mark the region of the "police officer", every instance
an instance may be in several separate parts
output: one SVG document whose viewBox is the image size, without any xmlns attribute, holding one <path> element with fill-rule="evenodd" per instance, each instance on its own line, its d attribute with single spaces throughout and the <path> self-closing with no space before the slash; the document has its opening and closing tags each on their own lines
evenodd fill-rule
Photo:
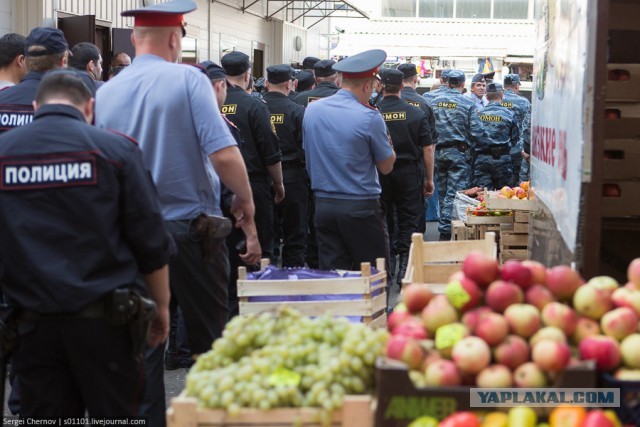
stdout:
<svg viewBox="0 0 640 427">
<path fill-rule="evenodd" d="M 94 105 L 91 91 L 73 71 L 49 72 L 42 80 L 35 96 L 36 110 L 33 122 L 0 136 L 0 163 L 2 182 L 0 189 L 0 226 L 3 242 L 0 246 L 0 258 L 4 266 L 3 291 L 10 306 L 20 310 L 17 346 L 12 360 L 20 388 L 20 417 L 84 417 L 87 410 L 89 417 L 136 416 L 143 386 L 140 361 L 145 342 L 154 347 L 164 342 L 168 332 L 168 262 L 175 248 L 164 227 L 156 191 L 135 142 L 124 135 L 104 131 L 91 126 Z M 151 333 L 133 334 L 135 330 L 145 331 L 154 311 L 158 314 L 151 324 Z M 83 215 L 78 215 L 78 206 L 82 206 Z"/>
<path fill-rule="evenodd" d="M 340 88 L 338 85 L 339 73 L 332 68 L 335 63 L 333 60 L 320 60 L 314 65 L 314 69 L 316 84 L 315 88 L 299 94 L 296 98 L 295 101 L 306 108 L 309 103 L 335 94 Z"/>
<path fill-rule="evenodd" d="M 343 87 L 335 95 L 310 103 L 306 111 L 303 126 L 303 141 L 307 166 L 316 200 L 315 222 L 319 249 L 319 265 L 321 269 L 339 269 L 352 270 L 358 268 L 361 262 L 374 262 L 376 258 L 383 257 L 388 260 L 388 239 L 379 198 L 381 191 L 377 173 L 388 174 L 392 170 L 395 156 L 387 134 L 385 123 L 380 113 L 368 105 L 368 100 L 372 92 L 378 69 L 387 57 L 383 50 L 372 50 L 351 56 L 332 66 L 338 71 L 343 73 Z"/>
<path fill-rule="evenodd" d="M 36 90 L 44 73 L 53 69 L 66 67 L 68 59 L 68 45 L 62 32 L 58 29 L 46 27 L 36 27 L 31 31 L 26 40 L 25 57 L 26 66 L 28 71 L 20 83 L 0 92 L 0 133 L 5 131 L 31 122 L 33 118 L 33 110 L 32 103 L 35 98 Z"/>
<path fill-rule="evenodd" d="M 245 92 L 247 86 L 251 77 L 251 62 L 246 54 L 236 51 L 229 53 L 222 58 L 221 63 L 232 85 L 227 90 L 227 97 L 222 107 L 222 111 L 230 121 L 234 123 L 240 131 L 243 142 L 241 148 L 249 176 L 256 210 L 255 219 L 258 235 L 263 257 L 271 259 L 274 251 L 274 210 L 273 203 L 279 204 L 284 198 L 285 194 L 282 175 L 281 160 L 281 152 L 277 135 L 273 126 L 270 121 L 270 113 L 264 101 L 253 98 Z M 275 199 L 272 195 L 271 187 L 275 193 Z"/>
<path fill-rule="evenodd" d="M 449 74 L 449 87 L 444 94 L 433 99 L 431 103 L 436 119 L 436 127 L 438 134 L 435 157 L 440 209 L 439 228 L 440 240 L 451 240 L 451 214 L 456 191 L 468 188 L 470 183 L 472 171 L 472 149 L 477 145 L 489 145 L 482 123 L 478 116 L 478 108 L 475 102 L 462 95 L 465 81 L 464 73 L 459 70 L 452 70 Z"/>
<path fill-rule="evenodd" d="M 308 70 L 314 73 L 314 65 L 321 59 L 314 57 L 310 56 L 304 58 L 302 64 L 302 70 Z"/>
<path fill-rule="evenodd" d="M 304 153 L 302 147 L 302 126 L 305 108 L 286 97 L 291 85 L 291 67 L 286 64 L 267 67 L 267 92 L 263 97 L 271 113 L 271 122 L 275 127 L 279 138 L 282 155 L 282 169 L 286 198 L 277 207 L 277 213 L 282 222 L 282 234 L 283 238 L 282 267 L 303 267 L 305 263 L 309 195 L 308 178 L 304 163 Z"/>
<path fill-rule="evenodd" d="M 487 97 L 490 103 L 478 114 L 483 123 L 490 142 L 489 146 L 477 145 L 475 148 L 477 155 L 474 168 L 474 180 L 476 186 L 492 189 L 499 189 L 505 186 L 510 186 L 513 181 L 513 173 L 510 152 L 512 146 L 517 146 L 520 139 L 517 118 L 513 112 L 502 105 L 503 95 L 503 87 L 498 83 L 489 83 L 487 87 Z"/>
<path fill-rule="evenodd" d="M 303 70 L 298 73 L 296 77 L 297 79 L 297 96 L 306 91 L 313 89 L 315 86 L 315 81 L 313 72 L 309 70 Z"/>
<path fill-rule="evenodd" d="M 475 74 L 472 78 L 470 92 L 464 94 L 464 96 L 472 100 L 477 106 L 479 110 L 485 107 L 488 103 L 485 95 L 486 93 L 486 82 L 485 78 L 483 74 Z"/>
<path fill-rule="evenodd" d="M 432 109 L 428 101 L 417 93 L 415 89 L 417 86 L 419 79 L 415 65 L 410 63 L 406 63 L 398 65 L 397 70 L 402 72 L 404 76 L 403 83 L 403 87 L 401 93 L 401 99 L 410 104 L 420 108 L 425 112 L 431 133 L 431 139 L 435 145 L 437 138 L 437 134 L 435 126 L 435 117 Z M 426 199 L 423 205 L 424 212 L 421 214 L 419 231 L 424 233 L 426 229 Z M 429 197 L 433 197 L 432 193 Z"/>
<path fill-rule="evenodd" d="M 518 94 L 520 83 L 520 76 L 517 74 L 507 74 L 504 79 L 504 93 L 503 106 L 513 110 L 518 118 L 520 129 L 521 140 L 517 146 L 512 146 L 511 155 L 513 165 L 514 179 L 512 185 L 516 185 L 520 176 L 521 166 L 525 164 L 525 173 L 521 175 L 525 179 L 528 175 L 528 161 L 523 159 L 523 153 L 528 154 L 525 150 L 525 147 L 530 147 L 530 131 L 525 131 L 525 127 L 526 123 L 530 123 L 530 118 L 526 119 L 531 113 L 531 103 L 526 99 Z"/>
<path fill-rule="evenodd" d="M 424 208 L 424 197 L 433 194 L 433 173 L 434 151 L 431 129 L 424 111 L 401 100 L 400 95 L 405 75 L 399 70 L 388 70 L 381 76 L 384 87 L 384 97 L 378 104 L 392 139 L 396 153 L 396 160 L 393 170 L 390 174 L 381 176 L 382 198 L 385 208 L 391 244 L 395 246 L 393 253 L 398 254 L 398 285 L 406 274 L 412 232 L 424 232 L 421 228 L 425 215 Z"/>
<path fill-rule="evenodd" d="M 436 97 L 444 93 L 448 88 L 449 72 L 450 74 L 451 69 L 445 69 L 441 71 L 440 84 L 438 88 L 424 93 L 423 96 L 429 103 Z"/>
</svg>

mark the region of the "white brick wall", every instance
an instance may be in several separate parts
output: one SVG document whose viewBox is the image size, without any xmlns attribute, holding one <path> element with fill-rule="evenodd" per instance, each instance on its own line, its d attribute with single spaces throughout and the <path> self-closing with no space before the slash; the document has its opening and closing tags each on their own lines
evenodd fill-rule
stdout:
<svg viewBox="0 0 640 427">
<path fill-rule="evenodd" d="M 0 36 L 8 33 L 12 32 L 12 17 L 11 13 L 12 7 L 12 0 L 0 0 Z"/>
</svg>

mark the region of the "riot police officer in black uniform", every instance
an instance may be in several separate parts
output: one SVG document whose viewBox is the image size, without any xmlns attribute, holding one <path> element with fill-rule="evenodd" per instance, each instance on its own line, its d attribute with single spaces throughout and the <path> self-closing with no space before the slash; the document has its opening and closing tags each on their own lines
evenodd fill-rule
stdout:
<svg viewBox="0 0 640 427">
<path fill-rule="evenodd" d="M 66 67 L 68 59 L 68 45 L 61 31 L 54 28 L 36 27 L 30 33 L 26 40 L 25 55 L 25 61 L 28 72 L 18 84 L 0 92 L 0 133 L 5 131 L 31 122 L 33 118 L 33 110 L 32 103 L 35 98 L 37 88 L 44 73 L 53 69 Z"/>
<path fill-rule="evenodd" d="M 377 105 L 382 114 L 393 142 L 396 153 L 396 160 L 393 170 L 390 174 L 381 176 L 382 195 L 390 236 L 390 244 L 395 246 L 393 253 L 399 255 L 398 268 L 398 284 L 404 276 L 407 266 L 412 233 L 419 232 L 421 215 L 424 218 L 424 196 L 430 196 L 433 192 L 433 180 L 434 148 L 430 128 L 424 112 L 400 99 L 404 75 L 398 70 L 388 69 L 380 75 L 384 86 L 384 97 Z M 396 220 L 394 225 L 394 211 Z"/>
<path fill-rule="evenodd" d="M 255 220 L 263 257 L 271 259 L 273 255 L 274 245 L 274 200 L 277 205 L 284 199 L 285 193 L 282 177 L 281 160 L 281 152 L 278 138 L 270 121 L 270 113 L 264 101 L 252 97 L 244 91 L 251 77 L 251 63 L 247 55 L 238 51 L 229 53 L 222 58 L 221 63 L 232 86 L 227 88 L 227 96 L 221 112 L 238 127 L 243 142 L 241 149 L 249 177 L 256 211 Z M 272 186 L 275 193 L 275 199 L 272 195 Z"/>
<path fill-rule="evenodd" d="M 174 251 L 173 242 L 165 230 L 157 195 L 136 143 L 125 136 L 100 130 L 90 125 L 94 104 L 91 91 L 74 72 L 60 70 L 44 75 L 36 94 L 36 112 L 33 122 L 0 135 L 0 165 L 2 180 L 0 187 L 0 258 L 4 267 L 3 292 L 9 304 L 18 311 L 18 341 L 12 361 L 20 388 L 20 416 L 25 417 L 85 417 L 85 410 L 91 417 L 135 416 L 144 389 L 141 359 L 145 342 L 154 347 L 165 341 L 168 331 L 168 311 L 169 295 L 167 262 Z M 146 335 L 150 323 L 151 335 Z"/>
<path fill-rule="evenodd" d="M 338 84 L 339 76 L 338 72 L 332 68 L 335 63 L 333 60 L 320 60 L 314 66 L 315 76 L 317 84 L 314 89 L 301 93 L 296 97 L 295 101 L 306 108 L 309 103 L 322 98 L 330 96 L 336 93 L 340 88 Z"/>
<path fill-rule="evenodd" d="M 271 123 L 275 126 L 280 142 L 282 154 L 282 168 L 286 197 L 282 203 L 277 206 L 277 217 L 281 219 L 283 240 L 282 267 L 303 267 L 305 263 L 309 193 L 308 178 L 304 163 L 304 153 L 302 149 L 302 124 L 305 108 L 290 100 L 285 94 L 290 90 L 291 82 L 291 67 L 284 64 L 267 67 L 267 92 L 263 97 L 271 113 Z"/>
</svg>

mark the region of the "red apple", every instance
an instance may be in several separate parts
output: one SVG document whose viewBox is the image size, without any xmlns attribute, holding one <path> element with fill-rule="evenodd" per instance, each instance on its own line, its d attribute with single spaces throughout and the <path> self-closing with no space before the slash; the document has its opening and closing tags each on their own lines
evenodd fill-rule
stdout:
<svg viewBox="0 0 640 427">
<path fill-rule="evenodd" d="M 438 427 L 480 427 L 481 425 L 477 415 L 471 412 L 457 412 L 447 417 L 441 421 L 438 425 Z"/>
<path fill-rule="evenodd" d="M 529 346 L 524 339 L 516 335 L 508 335 L 501 344 L 494 348 L 494 358 L 497 363 L 505 365 L 511 369 L 515 369 L 529 360 Z"/>
<path fill-rule="evenodd" d="M 603 185 L 603 189 L 602 193 L 603 197 L 612 197 L 617 198 L 621 197 L 621 190 L 618 184 L 607 183 Z"/>
<path fill-rule="evenodd" d="M 529 339 L 529 343 L 531 347 L 536 346 L 534 345 L 543 340 L 549 340 L 553 341 L 566 343 L 567 338 L 562 330 L 554 326 L 548 326 L 543 328 L 542 328 L 537 332 Z"/>
<path fill-rule="evenodd" d="M 547 287 L 558 300 L 571 300 L 572 297 L 577 288 L 582 285 L 583 281 L 578 272 L 565 265 L 559 265 L 548 270 L 546 278 L 547 282 Z"/>
<path fill-rule="evenodd" d="M 615 70 L 609 70 L 608 73 L 608 80 L 612 81 L 616 81 L 619 79 L 619 75 L 617 71 Z"/>
<path fill-rule="evenodd" d="M 426 386 L 456 386 L 460 385 L 462 381 L 456 365 L 452 361 L 444 359 L 436 360 L 427 366 L 425 372 Z"/>
<path fill-rule="evenodd" d="M 634 258 L 629 265 L 627 271 L 627 278 L 628 282 L 633 283 L 637 289 L 640 289 L 640 258 Z"/>
<path fill-rule="evenodd" d="M 608 418 L 602 410 L 590 410 L 586 415 L 580 427 L 616 427 L 613 421 Z"/>
<path fill-rule="evenodd" d="M 591 278 L 586 285 L 595 287 L 596 288 L 611 295 L 614 291 L 618 289 L 620 285 L 618 284 L 616 280 L 608 276 L 599 276 Z"/>
<path fill-rule="evenodd" d="M 612 298 L 607 292 L 593 286 L 585 285 L 577 289 L 573 297 L 573 304 L 575 311 L 579 314 L 590 318 L 596 320 L 600 319 L 605 313 L 611 310 L 613 306 L 612 302 Z"/>
<path fill-rule="evenodd" d="M 502 280 L 516 284 L 525 290 L 533 284 L 533 275 L 530 269 L 523 265 L 520 261 L 512 260 L 508 260 L 502 265 L 501 276 Z"/>
<path fill-rule="evenodd" d="M 640 369 L 640 333 L 634 333 L 629 335 L 623 339 L 620 345 L 620 349 L 623 361 L 624 366 L 635 369 Z"/>
<path fill-rule="evenodd" d="M 402 300 L 411 314 L 412 313 L 418 313 L 427 305 L 434 295 L 433 293 L 426 284 L 412 283 L 405 287 L 402 292 Z"/>
<path fill-rule="evenodd" d="M 489 365 L 491 358 L 491 352 L 489 347 L 485 341 L 477 337 L 470 336 L 462 339 L 453 347 L 452 354 L 452 359 L 460 371 L 465 373 L 476 374 Z"/>
<path fill-rule="evenodd" d="M 585 317 L 579 317 L 576 323 L 576 327 L 574 332 L 571 338 L 572 338 L 573 343 L 578 344 L 587 336 L 600 335 L 601 333 L 600 327 L 598 322 L 592 319 Z"/>
<path fill-rule="evenodd" d="M 480 304 L 482 296 L 482 292 L 476 283 L 466 277 L 464 277 L 459 280 L 447 283 L 445 290 L 445 294 L 450 303 L 457 309 L 464 312 Z"/>
<path fill-rule="evenodd" d="M 565 368 L 568 364 L 571 356 L 571 352 L 569 347 L 566 343 L 549 340 L 542 340 L 534 345 L 532 348 L 532 359 L 534 363 L 544 371 L 551 371 L 556 372 Z"/>
<path fill-rule="evenodd" d="M 530 270 L 532 274 L 532 284 L 544 284 L 546 281 L 546 270 L 545 266 L 541 263 L 536 261 L 530 260 L 525 260 L 521 262 L 522 265 Z"/>
<path fill-rule="evenodd" d="M 608 120 L 616 120 L 621 118 L 621 113 L 619 109 L 606 109 L 605 112 L 605 119 Z"/>
<path fill-rule="evenodd" d="M 522 303 L 524 300 L 524 295 L 522 290 L 518 285 L 500 280 L 492 283 L 488 288 L 485 294 L 485 301 L 487 305 L 497 312 L 501 313 L 505 311 L 508 306 L 515 304 Z"/>
<path fill-rule="evenodd" d="M 554 326 L 560 329 L 568 336 L 572 335 L 575 329 L 577 320 L 577 316 L 572 308 L 564 304 L 557 302 L 551 302 L 544 307 L 541 313 L 541 317 L 545 326 Z"/>
<path fill-rule="evenodd" d="M 626 70 L 618 70 L 618 80 L 621 81 L 627 81 L 631 79 L 630 73 Z"/>
<path fill-rule="evenodd" d="M 392 335 L 397 335 L 409 337 L 419 340 L 425 339 L 429 338 L 428 334 L 421 320 L 417 318 L 412 316 L 411 318 L 404 321 L 394 328 L 391 332 Z"/>
<path fill-rule="evenodd" d="M 621 355 L 618 343 L 614 338 L 607 336 L 588 336 L 580 342 L 579 346 L 580 358 L 583 360 L 595 360 L 597 368 L 602 371 L 611 371 L 617 367 L 620 363 Z"/>
<path fill-rule="evenodd" d="M 422 310 L 422 320 L 424 325 L 430 334 L 433 336 L 438 328 L 443 325 L 456 322 L 458 321 L 458 314 L 456 310 L 448 301 L 446 295 L 439 294 L 434 296 L 427 306 Z"/>
<path fill-rule="evenodd" d="M 539 330 L 541 325 L 540 314 L 537 308 L 528 304 L 515 304 L 508 307 L 504 312 L 504 316 L 508 323 L 512 332 L 525 338 L 529 338 L 536 332 Z"/>
<path fill-rule="evenodd" d="M 479 287 L 486 287 L 498 277 L 499 273 L 499 266 L 497 260 L 487 256 L 479 251 L 471 251 L 464 260 L 462 270 L 467 277 L 475 282 Z"/>
<path fill-rule="evenodd" d="M 424 353 L 417 341 L 412 338 L 401 336 L 392 336 L 387 343 L 386 354 L 389 358 L 401 361 L 407 364 L 410 369 L 419 369 Z"/>
<path fill-rule="evenodd" d="M 611 298 L 613 303 L 616 307 L 628 307 L 632 309 L 640 316 L 640 291 L 632 289 L 625 287 L 615 290 Z"/>
<path fill-rule="evenodd" d="M 494 312 L 489 307 L 481 306 L 468 311 L 463 314 L 461 322 L 466 326 L 471 333 L 474 332 L 478 322 L 481 317 L 488 313 Z"/>
<path fill-rule="evenodd" d="M 604 334 L 616 338 L 617 340 L 621 340 L 636 331 L 638 327 L 638 316 L 633 309 L 626 307 L 619 307 L 607 313 L 605 313 L 601 319 L 601 328 Z"/>
<path fill-rule="evenodd" d="M 522 388 L 539 388 L 547 386 L 547 379 L 544 372 L 533 362 L 528 362 L 519 366 L 514 372 L 514 386 Z"/>
<path fill-rule="evenodd" d="M 553 295 L 544 285 L 536 284 L 526 290 L 525 296 L 525 302 L 532 305 L 541 310 L 549 303 L 555 301 L 555 297 Z"/>
<path fill-rule="evenodd" d="M 406 311 L 392 311 L 389 315 L 387 319 L 387 327 L 390 332 L 394 330 L 398 325 L 409 319 L 415 318 L 413 315 Z"/>
<path fill-rule="evenodd" d="M 502 342 L 507 336 L 509 332 L 509 326 L 504 317 L 496 313 L 488 313 L 480 318 L 475 329 L 475 335 L 482 339 L 490 346 L 494 346 Z"/>
<path fill-rule="evenodd" d="M 512 373 L 510 369 L 504 365 L 496 364 L 488 366 L 478 373 L 476 380 L 477 387 L 486 388 L 494 387 L 505 388 L 511 387 L 513 383 Z"/>
</svg>

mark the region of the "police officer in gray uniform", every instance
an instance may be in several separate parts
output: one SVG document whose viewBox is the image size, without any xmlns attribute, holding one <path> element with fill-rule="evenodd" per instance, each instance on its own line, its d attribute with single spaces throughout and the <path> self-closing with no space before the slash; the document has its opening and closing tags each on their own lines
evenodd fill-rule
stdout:
<svg viewBox="0 0 640 427">
<path fill-rule="evenodd" d="M 470 99 L 477 105 L 478 109 L 484 108 L 488 103 L 485 95 L 486 93 L 486 82 L 484 74 L 475 74 L 472 78 L 471 88 L 470 92 L 465 93 L 464 96 Z"/>
<path fill-rule="evenodd" d="M 520 76 L 517 74 L 507 74 L 504 79 L 504 93 L 503 106 L 513 110 L 519 121 L 521 140 L 517 146 L 512 147 L 511 154 L 513 164 L 514 178 L 513 184 L 516 185 L 520 175 L 521 165 L 526 164 L 526 169 L 523 178 L 528 177 L 528 172 L 529 162 L 523 159 L 523 154 L 525 147 L 530 147 L 530 131 L 525 131 L 524 127 L 527 122 L 530 125 L 531 103 L 526 99 L 518 94 L 520 83 Z"/>
<path fill-rule="evenodd" d="M 442 70 L 440 79 L 441 85 L 437 89 L 428 91 L 423 94 L 423 96 L 428 102 L 432 101 L 435 97 L 439 96 L 445 92 L 448 89 L 449 73 L 453 70 L 449 69 Z"/>
<path fill-rule="evenodd" d="M 459 70 L 452 70 L 449 75 L 449 88 L 431 102 L 436 118 L 436 129 L 438 133 L 438 140 L 436 147 L 435 159 L 440 208 L 439 228 L 440 240 L 451 240 L 451 214 L 456 191 L 468 188 L 471 180 L 472 160 L 472 150 L 475 146 L 489 145 L 485 131 L 478 115 L 478 108 L 475 102 L 462 95 L 465 79 L 464 73 Z"/>
<path fill-rule="evenodd" d="M 474 168 L 474 180 L 476 186 L 492 189 L 498 189 L 511 184 L 513 180 L 513 173 L 510 152 L 512 146 L 517 146 L 520 140 L 517 116 L 513 112 L 502 105 L 503 95 L 503 87 L 498 83 L 490 83 L 487 87 L 487 96 L 489 103 L 479 114 L 490 141 L 489 146 L 476 145 L 476 158 Z"/>
</svg>

